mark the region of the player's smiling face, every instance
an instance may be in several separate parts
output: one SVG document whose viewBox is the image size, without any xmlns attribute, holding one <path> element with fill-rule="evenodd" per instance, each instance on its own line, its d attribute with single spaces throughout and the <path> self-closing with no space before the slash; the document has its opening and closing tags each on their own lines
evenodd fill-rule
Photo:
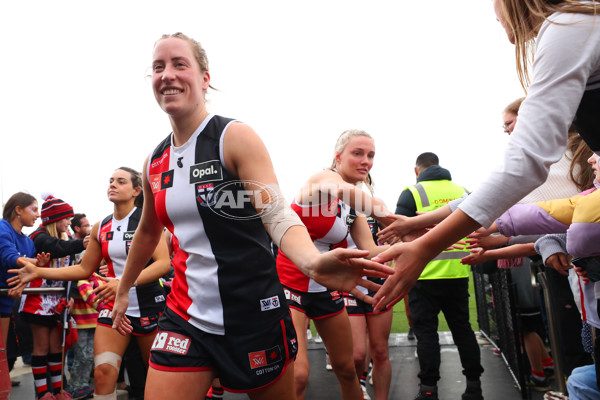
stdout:
<svg viewBox="0 0 600 400">
<path fill-rule="evenodd" d="M 109 186 L 107 192 L 109 200 L 114 203 L 126 201 L 131 201 L 140 193 L 140 188 L 134 188 L 131 178 L 131 173 L 119 169 L 114 172 L 109 181 Z"/>
<path fill-rule="evenodd" d="M 199 105 L 203 107 L 205 94 L 210 82 L 210 76 L 208 72 L 202 72 L 194 56 L 190 43 L 184 39 L 176 38 L 168 38 L 158 41 L 154 49 L 152 72 L 152 82 L 155 98 L 162 109 L 172 117 L 184 116 L 196 110 Z"/>
</svg>

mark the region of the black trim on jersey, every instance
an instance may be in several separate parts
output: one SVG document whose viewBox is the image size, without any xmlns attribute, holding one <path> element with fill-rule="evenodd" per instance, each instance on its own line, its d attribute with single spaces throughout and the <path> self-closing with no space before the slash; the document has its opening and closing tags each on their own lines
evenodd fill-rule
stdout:
<svg viewBox="0 0 600 400">
<path fill-rule="evenodd" d="M 244 202 L 244 209 L 233 209 L 226 205 L 222 208 L 227 214 L 242 217 L 243 219 L 226 218 L 200 203 L 197 197 L 196 203 L 205 231 L 218 265 L 219 286 L 224 313 L 224 324 L 225 332 L 230 333 L 236 332 L 245 333 L 250 329 L 257 329 L 266 324 L 270 317 L 272 321 L 281 319 L 288 311 L 283 290 L 278 278 L 270 239 L 260 218 L 247 218 L 258 214 L 250 202 Z M 220 160 L 220 140 L 226 126 L 233 120 L 214 115 L 198 137 L 195 146 L 195 164 L 213 160 Z M 238 190 L 244 190 L 244 186 L 230 183 L 239 179 L 222 166 L 222 179 L 195 184 L 197 194 L 200 187 L 226 185 L 222 192 L 231 192 L 232 198 L 237 198 Z M 261 312 L 261 300 L 279 296 L 280 306 Z M 240 312 L 245 313 L 245 318 L 240 318 Z"/>
<path fill-rule="evenodd" d="M 159 280 L 155 280 L 146 284 L 136 287 L 136 293 L 140 307 L 140 317 L 147 317 L 163 311 L 166 300 L 166 294 Z M 129 248 L 133 238 L 133 234 L 139 225 L 142 213 L 142 209 L 138 207 L 129 217 L 127 229 L 123 234 L 125 244 L 126 254 L 128 254 Z M 115 215 L 111 214 L 100 223 L 100 229 L 109 223 Z M 154 262 L 152 257 L 144 268 L 146 268 Z M 125 234 L 131 234 L 131 240 L 125 240 Z M 113 234 L 113 230 L 106 233 L 107 241 L 109 234 Z"/>
<path fill-rule="evenodd" d="M 596 152 L 600 151 L 600 88 L 592 90 L 585 91 L 583 95 L 577 111 L 575 120 L 574 121 L 579 133 L 592 151 Z"/>
</svg>

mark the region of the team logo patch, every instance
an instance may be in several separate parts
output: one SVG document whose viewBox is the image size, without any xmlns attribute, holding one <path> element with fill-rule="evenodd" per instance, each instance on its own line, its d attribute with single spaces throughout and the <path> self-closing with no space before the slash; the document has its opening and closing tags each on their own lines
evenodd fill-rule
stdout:
<svg viewBox="0 0 600 400">
<path fill-rule="evenodd" d="M 294 293 L 287 289 L 284 289 L 284 292 L 287 300 L 290 300 L 295 302 L 300 305 L 302 304 L 302 296 L 298 294 Z"/>
<path fill-rule="evenodd" d="M 107 241 L 112 241 L 114 237 L 114 231 L 108 231 L 110 232 L 106 232 L 105 239 Z"/>
<path fill-rule="evenodd" d="M 164 331 L 158 333 L 152 346 L 151 350 L 156 350 L 174 353 L 176 354 L 185 355 L 188 353 L 191 340 L 189 337 L 172 332 Z"/>
<path fill-rule="evenodd" d="M 332 300 L 335 301 L 340 299 L 341 297 L 341 295 L 339 291 L 331 291 Z"/>
<path fill-rule="evenodd" d="M 248 353 L 250 364 L 251 369 L 254 369 L 267 366 L 278 362 L 282 360 L 281 350 L 278 345 L 269 349 L 255 352 Z"/>
<path fill-rule="evenodd" d="M 196 185 L 196 197 L 199 204 L 204 207 L 211 207 L 216 204 L 217 200 L 216 196 L 214 192 L 214 186 L 211 182 L 210 184 Z"/>
<path fill-rule="evenodd" d="M 150 321 L 149 317 L 142 317 L 141 316 L 140 321 L 141 326 L 146 326 L 150 325 L 151 321 Z"/>
<path fill-rule="evenodd" d="M 154 301 L 155 299 L 155 303 L 157 303 L 164 302 L 165 300 L 165 299 L 164 295 L 157 295 L 159 296 L 155 296 Z"/>
<path fill-rule="evenodd" d="M 280 307 L 280 301 L 278 297 L 279 296 L 274 296 L 270 298 L 261 299 L 260 301 L 261 307 L 261 311 L 266 311 L 278 308 Z"/>
<path fill-rule="evenodd" d="M 296 353 L 297 351 L 297 340 L 298 339 L 294 338 L 290 340 L 289 343 L 292 350 L 292 353 Z"/>
<path fill-rule="evenodd" d="M 212 160 L 190 166 L 190 184 L 202 183 L 212 181 L 219 181 L 223 180 L 223 173 L 221 163 L 219 160 Z"/>
</svg>

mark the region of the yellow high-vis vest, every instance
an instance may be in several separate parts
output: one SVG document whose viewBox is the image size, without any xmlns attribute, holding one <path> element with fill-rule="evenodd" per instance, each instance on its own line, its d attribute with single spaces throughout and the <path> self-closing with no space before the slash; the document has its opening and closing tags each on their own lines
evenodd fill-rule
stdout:
<svg viewBox="0 0 600 400">
<path fill-rule="evenodd" d="M 462 197 L 467 192 L 464 187 L 458 185 L 449 180 L 435 180 L 431 181 L 424 181 L 408 188 L 413 195 L 418 212 L 423 212 L 432 211 L 445 205 L 452 200 Z M 426 266 L 418 280 L 446 279 L 469 278 L 470 266 L 461 264 L 459 260 L 471 253 L 467 250 L 454 249 L 447 251 L 443 251 Z"/>
</svg>

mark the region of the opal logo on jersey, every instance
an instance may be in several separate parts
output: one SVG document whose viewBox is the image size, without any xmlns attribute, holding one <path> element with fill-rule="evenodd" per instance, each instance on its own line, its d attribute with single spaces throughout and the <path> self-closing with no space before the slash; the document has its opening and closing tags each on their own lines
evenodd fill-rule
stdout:
<svg viewBox="0 0 600 400">
<path fill-rule="evenodd" d="M 190 166 L 190 184 L 194 184 L 199 183 L 213 181 L 219 181 L 223 180 L 223 173 L 221 164 L 219 160 L 212 160 Z"/>
<path fill-rule="evenodd" d="M 186 355 L 188 352 L 191 339 L 188 337 L 172 332 L 167 331 L 158 333 L 152 346 L 152 350 L 157 350 L 169 352 L 177 354 Z"/>
<path fill-rule="evenodd" d="M 280 306 L 280 301 L 278 297 L 279 296 L 273 296 L 273 297 L 260 300 L 261 307 L 261 311 L 266 311 L 279 308 Z"/>
<path fill-rule="evenodd" d="M 248 353 L 250 364 L 251 369 L 254 369 L 267 366 L 278 362 L 282 360 L 281 350 L 280 350 L 279 346 L 275 346 L 269 349 Z"/>
<path fill-rule="evenodd" d="M 135 231 L 128 231 L 123 233 L 123 240 L 125 241 L 129 241 L 133 240 L 133 238 Z"/>
</svg>

